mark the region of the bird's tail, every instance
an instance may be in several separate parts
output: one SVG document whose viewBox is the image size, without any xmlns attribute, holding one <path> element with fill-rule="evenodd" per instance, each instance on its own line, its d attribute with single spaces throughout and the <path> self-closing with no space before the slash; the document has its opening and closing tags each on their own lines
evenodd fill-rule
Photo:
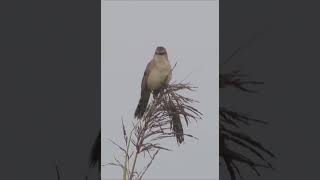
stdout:
<svg viewBox="0 0 320 180">
<path fill-rule="evenodd" d="M 177 113 L 173 114 L 172 119 L 172 125 L 171 123 L 173 131 L 175 134 L 177 142 L 180 144 L 184 141 L 184 135 L 183 128 L 179 114 L 175 114 Z"/>
<path fill-rule="evenodd" d="M 135 118 L 141 119 L 143 117 L 144 113 L 146 110 L 148 103 L 150 95 L 150 91 L 146 91 L 148 92 L 141 93 L 141 96 L 137 107 L 135 113 Z"/>
<path fill-rule="evenodd" d="M 178 144 L 181 144 L 184 140 L 184 136 L 183 127 L 181 122 L 180 115 L 177 109 L 173 103 L 171 103 L 170 109 L 170 113 L 169 113 L 171 117 L 171 128 L 175 134 Z"/>
</svg>

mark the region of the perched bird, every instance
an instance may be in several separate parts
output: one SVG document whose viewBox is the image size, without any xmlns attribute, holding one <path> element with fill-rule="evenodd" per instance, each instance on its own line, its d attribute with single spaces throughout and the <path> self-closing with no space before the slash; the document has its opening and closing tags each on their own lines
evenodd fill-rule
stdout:
<svg viewBox="0 0 320 180">
<path fill-rule="evenodd" d="M 154 93 L 153 94 L 155 98 L 158 94 L 160 89 L 166 85 L 168 84 L 171 79 L 171 66 L 169 61 L 167 52 L 165 48 L 161 46 L 160 46 L 156 48 L 155 53 L 152 60 L 148 63 L 144 72 L 144 73 L 141 85 L 141 94 L 140 99 L 135 112 L 135 118 L 141 119 L 147 107 L 149 99 L 151 93 Z"/>
</svg>

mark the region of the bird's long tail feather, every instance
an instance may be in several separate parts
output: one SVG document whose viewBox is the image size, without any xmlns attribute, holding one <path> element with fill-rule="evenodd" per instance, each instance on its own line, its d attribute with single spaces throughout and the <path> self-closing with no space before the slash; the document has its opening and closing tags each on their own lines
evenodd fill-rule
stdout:
<svg viewBox="0 0 320 180">
<path fill-rule="evenodd" d="M 173 103 L 171 103 L 170 109 L 170 113 L 169 113 L 171 117 L 171 128 L 175 134 L 178 144 L 181 144 L 184 140 L 184 136 L 183 127 L 181 121 L 180 116 L 178 111 Z"/>
<path fill-rule="evenodd" d="M 141 119 L 143 116 L 146 110 L 150 96 L 150 92 L 149 91 L 147 92 L 141 93 L 141 96 L 137 107 L 135 113 L 135 118 Z"/>
<path fill-rule="evenodd" d="M 175 134 L 177 142 L 180 144 L 184 141 L 184 134 L 182 125 L 179 114 L 174 114 L 172 117 L 172 125 L 171 123 L 173 131 Z"/>
</svg>

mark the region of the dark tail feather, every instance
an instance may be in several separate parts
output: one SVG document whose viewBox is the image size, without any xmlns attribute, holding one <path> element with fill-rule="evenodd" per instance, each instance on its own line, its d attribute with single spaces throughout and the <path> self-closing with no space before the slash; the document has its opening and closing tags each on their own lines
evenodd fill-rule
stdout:
<svg viewBox="0 0 320 180">
<path fill-rule="evenodd" d="M 183 128 L 179 114 L 175 108 L 176 107 L 172 106 L 173 111 L 172 113 L 172 117 L 171 128 L 173 129 L 173 133 L 174 132 L 178 143 L 180 144 L 184 141 L 184 137 Z"/>
<path fill-rule="evenodd" d="M 172 124 L 173 130 L 176 136 L 177 141 L 180 145 L 184 140 L 183 129 L 182 124 L 180 118 L 178 114 L 175 114 L 172 119 Z"/>
<path fill-rule="evenodd" d="M 137 107 L 135 113 L 135 118 L 141 119 L 143 117 L 144 113 L 146 110 L 148 103 L 150 95 L 150 92 L 144 92 L 146 93 L 141 93 L 141 96 Z"/>
<path fill-rule="evenodd" d="M 90 156 L 90 167 L 94 167 L 94 166 L 98 165 L 99 171 L 101 171 L 101 166 L 100 162 L 101 156 L 101 129 L 99 133 L 99 134 L 96 139 L 92 148 Z"/>
</svg>

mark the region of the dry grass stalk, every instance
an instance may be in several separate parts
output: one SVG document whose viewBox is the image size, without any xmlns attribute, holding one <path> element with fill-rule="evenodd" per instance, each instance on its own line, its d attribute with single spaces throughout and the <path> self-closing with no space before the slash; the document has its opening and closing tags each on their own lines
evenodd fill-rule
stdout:
<svg viewBox="0 0 320 180">
<path fill-rule="evenodd" d="M 219 76 L 219 84 L 220 88 L 233 87 L 245 92 L 254 93 L 258 92 L 257 91 L 250 89 L 246 86 L 259 85 L 263 84 L 263 82 L 262 82 L 247 80 L 244 79 L 248 76 L 240 73 L 239 71 L 232 71 L 234 72 L 221 74 Z"/>
<path fill-rule="evenodd" d="M 195 138 L 195 137 L 189 134 L 185 134 L 183 131 L 182 119 L 187 125 L 194 120 L 201 119 L 201 114 L 192 104 L 198 101 L 181 95 L 177 92 L 183 90 L 192 91 L 196 88 L 187 83 L 171 83 L 163 88 L 158 95 L 158 96 L 154 98 L 148 106 L 143 118 L 133 123 L 133 129 L 128 133 L 123 123 L 122 125 L 123 135 L 125 143 L 125 148 L 112 141 L 125 155 L 125 159 L 124 164 L 117 159 L 113 163 L 109 163 L 109 165 L 120 166 L 123 170 L 123 180 L 141 180 L 161 149 L 169 151 L 171 150 L 161 145 L 160 140 L 175 137 L 178 144 L 181 144 L 184 140 L 184 136 Z M 140 170 L 137 170 L 136 164 L 141 154 L 148 159 L 146 166 Z"/>
<path fill-rule="evenodd" d="M 266 122 L 252 118 L 246 114 L 236 112 L 224 107 L 219 107 L 219 140 L 220 156 L 224 161 L 231 178 L 231 180 L 236 180 L 236 175 L 237 173 L 242 180 L 243 178 L 238 167 L 237 163 L 242 163 L 248 165 L 256 174 L 260 176 L 260 174 L 257 168 L 269 168 L 273 169 L 272 165 L 267 159 L 266 161 L 265 154 L 275 158 L 275 156 L 272 152 L 267 149 L 259 142 L 248 135 L 239 131 L 241 128 L 241 124 L 248 125 L 252 123 L 259 123 L 266 124 Z M 263 84 L 262 82 L 252 81 L 243 80 L 244 75 L 240 75 L 238 70 L 228 74 L 220 74 L 220 88 L 233 87 L 245 92 L 253 93 L 258 92 L 245 87 L 251 85 Z M 235 149 L 236 146 L 248 150 L 262 162 L 258 162 L 247 157 L 251 155 L 246 155 L 242 153 Z"/>
</svg>

